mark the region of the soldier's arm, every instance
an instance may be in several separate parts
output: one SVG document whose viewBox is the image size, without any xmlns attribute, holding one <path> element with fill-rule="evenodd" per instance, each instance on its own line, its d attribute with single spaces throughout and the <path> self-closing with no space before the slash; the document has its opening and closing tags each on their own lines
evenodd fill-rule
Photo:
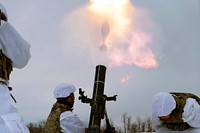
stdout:
<svg viewBox="0 0 200 133">
<path fill-rule="evenodd" d="M 60 123 L 61 131 L 64 133 L 72 132 L 75 133 L 84 133 L 85 129 L 85 126 L 83 122 L 81 122 L 81 121 L 78 117 L 77 115 L 70 111 L 67 111 L 63 112 L 60 116 Z"/>
<path fill-rule="evenodd" d="M 192 98 L 188 98 L 185 105 L 183 114 L 182 114 L 184 122 L 187 122 L 191 127 L 195 127 L 199 128 L 200 126 L 200 106 L 196 100 Z"/>
</svg>

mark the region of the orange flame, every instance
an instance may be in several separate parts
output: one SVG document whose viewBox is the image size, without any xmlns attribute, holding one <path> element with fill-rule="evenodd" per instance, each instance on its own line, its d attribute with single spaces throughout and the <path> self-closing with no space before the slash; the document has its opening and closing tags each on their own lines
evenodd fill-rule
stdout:
<svg viewBox="0 0 200 133">
<path fill-rule="evenodd" d="M 149 47 L 148 45 L 152 42 L 152 40 L 151 36 L 146 33 L 141 31 L 136 25 L 134 22 L 134 9 L 129 0 L 91 0 L 92 5 L 88 8 L 93 13 L 96 20 L 101 18 L 103 21 L 101 29 L 102 41 L 99 47 L 101 51 L 102 50 L 106 52 L 107 57 L 109 64 L 110 67 L 115 66 L 131 65 L 133 64 L 143 68 L 154 68 L 158 66 L 158 64 L 153 53 Z"/>
<path fill-rule="evenodd" d="M 145 11 L 142 10 L 133 6 L 130 0 L 90 0 L 90 5 L 85 8 L 81 8 L 80 10 L 77 10 L 68 16 L 66 17 L 65 28 L 66 26 L 66 21 L 68 25 L 67 34 L 69 34 L 68 38 L 73 41 L 73 44 L 88 44 L 91 51 L 92 56 L 94 63 L 99 64 L 105 64 L 111 67 L 121 67 L 127 65 L 135 65 L 142 68 L 155 68 L 159 65 L 154 54 L 150 47 L 153 41 L 149 28 L 152 23 Z M 126 83 L 131 77 L 129 73 L 128 76 L 124 76 L 121 80 L 121 83 Z M 74 42 L 75 40 L 81 42 Z M 98 46 L 94 45 L 98 43 Z M 78 46 L 84 46 L 80 45 Z"/>
</svg>

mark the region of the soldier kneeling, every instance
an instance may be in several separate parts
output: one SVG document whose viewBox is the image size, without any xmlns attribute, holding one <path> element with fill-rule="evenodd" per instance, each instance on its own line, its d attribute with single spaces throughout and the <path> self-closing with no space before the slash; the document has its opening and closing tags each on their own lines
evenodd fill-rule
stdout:
<svg viewBox="0 0 200 133">
<path fill-rule="evenodd" d="M 156 131 L 164 127 L 170 130 L 171 131 L 182 131 L 186 130 L 190 128 L 200 128 L 200 98 L 193 94 L 189 93 L 168 93 L 162 92 L 157 94 L 153 97 L 152 110 L 152 123 Z"/>
</svg>

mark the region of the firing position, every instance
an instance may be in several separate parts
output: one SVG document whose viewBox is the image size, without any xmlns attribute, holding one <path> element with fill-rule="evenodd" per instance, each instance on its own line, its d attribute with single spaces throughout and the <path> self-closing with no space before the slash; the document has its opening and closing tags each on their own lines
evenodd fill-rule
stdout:
<svg viewBox="0 0 200 133">
<path fill-rule="evenodd" d="M 187 132 L 194 133 L 191 131 L 195 131 L 200 132 L 200 98 L 193 94 L 189 93 L 170 93 L 162 92 L 157 94 L 153 97 L 152 110 L 152 119 L 153 125 L 156 131 L 156 133 L 164 133 L 164 131 L 173 132 L 171 131 Z"/>
<path fill-rule="evenodd" d="M 20 69 L 26 66 L 31 56 L 30 53 L 30 46 L 7 21 L 8 19 L 6 10 L 4 6 L 0 3 L 0 107 L 0 133 L 29 133 L 29 129 L 25 126 L 24 122 L 18 113 L 18 111 L 16 105 L 16 101 L 10 92 L 10 90 L 13 90 L 9 86 L 9 79 L 11 72 L 14 68 L 12 67 Z"/>
<path fill-rule="evenodd" d="M 45 125 L 44 132 L 47 133 L 84 133 L 85 129 L 83 122 L 81 122 L 77 115 L 72 112 L 73 111 L 74 99 L 75 99 L 74 95 L 75 89 L 74 85 L 65 83 L 61 83 L 55 88 L 54 93 L 54 98 L 58 99 L 57 100 L 54 104 L 48 117 Z"/>
</svg>

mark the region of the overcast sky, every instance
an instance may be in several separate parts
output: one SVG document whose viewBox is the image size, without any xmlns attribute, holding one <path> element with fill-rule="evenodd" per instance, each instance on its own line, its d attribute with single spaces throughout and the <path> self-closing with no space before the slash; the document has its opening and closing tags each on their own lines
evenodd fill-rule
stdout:
<svg viewBox="0 0 200 133">
<path fill-rule="evenodd" d="M 30 43 L 32 56 L 27 66 L 22 69 L 14 69 L 11 75 L 10 84 L 13 88 L 12 92 L 17 100 L 19 112 L 26 122 L 36 122 L 43 119 L 46 119 L 55 100 L 53 97 L 53 91 L 56 85 L 63 82 L 73 83 L 77 88 L 76 95 L 76 100 L 74 112 L 77 113 L 82 121 L 89 122 L 90 106 L 82 103 L 78 99 L 78 88 L 82 88 L 88 97 L 92 97 L 94 81 L 95 67 L 103 62 L 97 60 L 99 56 L 105 54 L 102 53 L 98 56 L 94 54 L 96 50 L 91 45 L 99 44 L 98 39 L 95 40 L 93 34 L 98 34 L 99 30 L 94 30 L 94 28 L 92 33 L 89 28 L 95 25 L 95 21 L 91 21 L 87 20 L 87 13 L 83 12 L 90 2 L 86 0 L 61 0 L 57 1 L 53 0 L 1 0 L 7 11 L 9 23 Z M 104 91 L 107 96 L 118 95 L 116 102 L 107 102 L 106 106 L 109 117 L 117 124 L 119 124 L 123 113 L 126 113 L 134 119 L 139 116 L 143 118 L 147 116 L 151 116 L 151 104 L 153 95 L 162 91 L 168 92 L 173 91 L 190 92 L 200 96 L 200 39 L 200 4 L 199 0 L 172 0 L 162 1 L 153 0 L 149 1 L 143 0 L 131 0 L 132 6 L 138 10 L 134 13 L 138 18 L 138 22 L 144 32 L 150 33 L 153 37 L 152 41 L 149 46 L 156 59 L 158 66 L 153 68 L 143 68 L 133 64 L 126 64 L 121 67 L 108 67 L 106 63 L 104 64 L 107 68 L 106 74 L 105 89 Z M 123 85 L 120 81 L 124 75 L 129 75 L 130 79 Z M 140 15 L 139 10 L 145 13 Z"/>
</svg>

